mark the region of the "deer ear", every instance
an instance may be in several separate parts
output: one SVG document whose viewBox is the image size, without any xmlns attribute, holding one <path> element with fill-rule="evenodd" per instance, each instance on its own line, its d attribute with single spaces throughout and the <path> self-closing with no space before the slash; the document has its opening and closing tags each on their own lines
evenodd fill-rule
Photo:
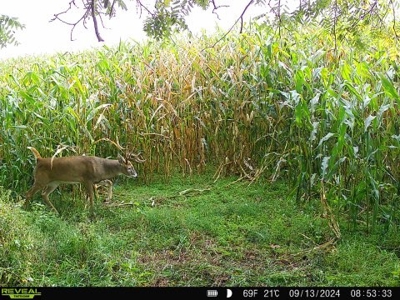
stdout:
<svg viewBox="0 0 400 300">
<path fill-rule="evenodd" d="M 126 161 L 124 157 L 120 155 L 118 155 L 118 160 L 120 164 L 126 164 Z"/>
</svg>

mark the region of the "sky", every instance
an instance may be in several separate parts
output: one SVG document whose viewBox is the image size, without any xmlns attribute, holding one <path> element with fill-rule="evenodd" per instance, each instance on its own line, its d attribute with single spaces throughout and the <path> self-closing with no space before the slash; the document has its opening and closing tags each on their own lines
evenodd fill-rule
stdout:
<svg viewBox="0 0 400 300">
<path fill-rule="evenodd" d="M 142 29 L 144 17 L 140 18 L 136 10 L 136 1 L 126 0 L 128 11 L 117 11 L 117 16 L 111 20 L 104 18 L 106 28 L 101 28 L 101 35 L 105 41 L 98 42 L 93 29 L 92 22 L 87 22 L 88 30 L 81 25 L 75 29 L 73 35 L 74 41 L 70 40 L 71 27 L 58 21 L 50 22 L 54 15 L 68 8 L 70 0 L 0 0 L 0 14 L 15 17 L 27 27 L 21 31 L 17 31 L 16 37 L 20 44 L 16 47 L 11 45 L 6 48 L 0 50 L 0 59 L 30 55 L 90 49 L 105 45 L 110 46 L 118 44 L 122 40 L 142 41 L 146 37 Z M 210 33 L 216 29 L 217 23 L 223 30 L 228 30 L 238 18 L 249 1 L 239 0 L 216 0 L 217 5 L 229 5 L 229 7 L 222 7 L 218 10 L 220 18 L 210 10 L 206 11 L 199 9 L 193 10 L 187 20 L 190 29 L 194 34 L 204 30 Z M 260 14 L 260 7 L 253 6 L 246 12 L 246 21 L 253 16 Z M 76 20 L 77 14 L 70 14 L 66 19 L 71 22 Z M 78 6 L 82 7 L 82 0 L 74 0 Z M 142 0 L 143 4 L 150 1 Z"/>
</svg>

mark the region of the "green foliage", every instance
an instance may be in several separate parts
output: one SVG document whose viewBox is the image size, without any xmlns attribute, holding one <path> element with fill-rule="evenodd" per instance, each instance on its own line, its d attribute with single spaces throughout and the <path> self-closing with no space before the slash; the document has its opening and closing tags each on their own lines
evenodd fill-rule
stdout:
<svg viewBox="0 0 400 300">
<path fill-rule="evenodd" d="M 27 221 L 25 213 L 19 209 L 14 205 L 9 191 L 0 186 L 0 286 L 17 284 L 24 285 L 29 285 L 30 280 L 32 282 L 31 273 L 33 267 L 32 262 L 40 260 L 37 251 L 37 242 L 41 235 L 34 231 L 34 229 L 27 230 Z"/>
<path fill-rule="evenodd" d="M 289 28 L 294 32 L 297 30 L 297 26 L 313 23 L 317 23 L 329 33 L 334 41 L 334 48 L 337 49 L 337 42 L 347 43 L 358 48 L 363 47 L 368 48 L 370 40 L 365 38 L 365 36 L 359 32 L 367 29 L 370 35 L 391 37 L 397 43 L 399 39 L 399 29 L 397 12 L 399 8 L 399 1 L 383 1 L 373 0 L 369 1 L 359 0 L 325 0 L 297 1 L 295 9 L 289 9 L 286 5 L 286 1 L 274 0 L 268 2 L 267 11 L 255 19 L 274 24 L 274 26 L 279 31 Z M 265 1 L 259 1 L 260 3 L 265 5 Z M 391 26 L 391 30 L 387 29 Z"/>
<path fill-rule="evenodd" d="M 209 1 L 199 0 L 185 0 L 163 1 L 157 0 L 155 4 L 154 9 L 147 17 L 144 22 L 143 30 L 150 36 L 158 40 L 165 38 L 169 38 L 173 33 L 188 29 L 186 22 L 185 17 L 189 15 L 194 6 L 198 6 L 205 10 L 210 5 Z"/>
<path fill-rule="evenodd" d="M 166 37 L 170 37 L 173 32 L 177 32 L 181 29 L 187 29 L 187 26 L 183 18 L 178 14 L 172 10 L 169 10 L 164 7 L 160 7 L 151 17 L 148 17 L 144 22 L 143 30 L 150 36 L 151 36 L 158 40 Z"/>
<path fill-rule="evenodd" d="M 138 183 L 116 184 L 114 202 L 107 204 L 96 201 L 96 217 L 92 219 L 84 209 L 82 200 L 75 200 L 69 192 L 55 198 L 55 206 L 61 206 L 61 216 L 56 216 L 39 201 L 34 201 L 31 211 L 23 211 L 6 190 L 0 189 L 0 286 L 129 286 L 144 287 L 169 286 L 400 286 L 398 249 L 399 233 L 394 227 L 387 231 L 383 225 L 379 225 L 379 233 L 366 235 L 366 225 L 356 232 L 347 229 L 350 224 L 344 217 L 339 220 L 342 228 L 343 240 L 333 244 L 329 242 L 333 236 L 328 221 L 322 213 L 324 208 L 317 202 L 299 206 L 294 197 L 287 196 L 289 192 L 286 184 L 279 182 L 267 185 L 261 182 L 256 182 L 250 185 L 244 181 L 237 181 L 238 177 L 226 177 L 214 182 L 211 173 L 189 177 L 173 176 L 166 183 L 163 176 L 158 176 L 148 185 Z"/>
<path fill-rule="evenodd" d="M 249 180 L 275 181 L 282 177 L 292 184 L 297 200 L 326 199 L 327 210 L 332 206 L 338 212 L 349 213 L 356 225 L 359 220 L 367 223 L 372 231 L 381 220 L 397 227 L 400 219 L 397 212 L 398 190 L 399 121 L 397 115 L 399 79 L 397 75 L 398 51 L 390 39 L 364 34 L 362 38 L 371 40 L 369 48 L 354 49 L 333 39 L 323 28 L 311 24 L 296 31 L 280 31 L 280 36 L 267 26 L 253 27 L 253 33 L 229 37 L 226 41 L 215 43 L 216 37 L 203 37 L 195 42 L 182 40 L 177 45 L 151 41 L 143 45 L 122 43 L 116 48 L 104 47 L 101 51 L 4 62 L 2 68 L 0 98 L 0 123 L 3 129 L 0 133 L 0 177 L 5 187 L 18 194 L 25 191 L 31 183 L 30 173 L 35 161 L 26 146 L 35 146 L 43 156 L 52 156 L 59 145 L 67 146 L 71 153 L 117 156 L 118 144 L 144 154 L 146 162 L 138 167 L 140 181 L 149 182 L 156 173 L 169 177 L 176 171 L 186 175 L 204 171 L 208 165 L 216 166 L 215 179 L 235 173 Z"/>
<path fill-rule="evenodd" d="M 4 15 L 0 15 L 0 49 L 5 47 L 9 44 L 19 45 L 15 37 L 15 30 L 20 30 L 26 27 L 22 24 L 15 18 Z"/>
</svg>

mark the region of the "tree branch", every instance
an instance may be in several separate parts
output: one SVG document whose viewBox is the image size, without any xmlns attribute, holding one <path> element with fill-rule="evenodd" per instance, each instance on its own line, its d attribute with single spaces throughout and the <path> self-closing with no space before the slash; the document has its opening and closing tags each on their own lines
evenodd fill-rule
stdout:
<svg viewBox="0 0 400 300">
<path fill-rule="evenodd" d="M 337 12 L 339 8 L 338 9 L 338 5 L 337 0 L 335 0 L 334 3 L 334 17 L 333 15 L 334 21 L 333 26 L 334 44 L 334 52 L 337 53 L 337 33 L 336 28 L 339 16 L 338 17 L 338 12 Z"/>
<path fill-rule="evenodd" d="M 232 31 L 236 24 L 240 21 L 241 23 L 241 25 L 239 33 L 242 33 L 243 27 L 243 18 L 245 13 L 250 6 L 254 1 L 255 0 L 250 0 L 244 9 L 239 17 L 234 23 L 228 31 L 219 39 L 210 47 L 205 47 L 208 48 L 212 48 L 221 41 Z"/>
<path fill-rule="evenodd" d="M 390 0 L 391 6 L 392 4 L 393 18 L 393 28 L 392 26 L 396 40 L 400 39 L 399 38 L 399 36 L 396 30 L 396 16 L 395 14 L 396 10 L 395 6 L 393 2 L 393 0 Z"/>
<path fill-rule="evenodd" d="M 216 5 L 215 0 L 211 0 L 210 2 L 212 3 L 213 7 L 212 13 L 216 15 L 218 19 L 219 21 L 220 19 L 220 18 L 217 12 L 218 9 L 222 7 L 229 7 L 229 5 Z"/>
<path fill-rule="evenodd" d="M 96 12 L 96 0 L 92 0 L 91 3 L 90 7 L 93 23 L 95 31 L 96 36 L 99 42 L 103 42 L 104 40 L 100 35 L 100 33 L 98 27 Z"/>
<path fill-rule="evenodd" d="M 142 9 L 146 10 L 146 11 L 149 15 L 154 16 L 154 12 L 153 14 L 144 4 L 142 4 L 141 0 L 136 0 L 137 6 L 137 8 L 140 8 L 140 16 L 142 13 Z"/>
<path fill-rule="evenodd" d="M 49 21 L 52 22 L 57 20 L 72 27 L 70 33 L 70 41 L 74 41 L 73 37 L 73 33 L 77 25 L 82 22 L 82 24 L 86 29 L 86 21 L 91 17 L 93 21 L 94 28 L 96 36 L 99 42 L 103 42 L 105 40 L 101 37 L 98 25 L 97 18 L 99 14 L 96 8 L 96 0 L 81 0 L 84 5 L 84 12 L 79 19 L 75 22 L 69 22 L 64 20 L 61 16 L 67 13 L 74 7 L 78 8 L 74 0 L 69 1 L 69 6 L 66 10 L 53 15 L 55 16 Z"/>
<path fill-rule="evenodd" d="M 75 4 L 75 0 L 73 0 L 69 2 L 69 6 L 66 10 L 56 14 L 54 14 L 54 17 L 48 22 L 54 22 L 52 21 L 58 20 L 65 24 L 72 26 L 70 33 L 70 40 L 73 41 L 74 41 L 73 36 L 73 32 L 76 26 L 85 19 L 86 14 L 86 10 L 85 13 L 78 19 L 79 20 L 73 23 L 69 22 L 68 22 L 62 19 L 62 18 L 59 16 L 67 13 L 72 9 L 72 5 L 74 5 L 76 7 L 78 6 Z"/>
</svg>

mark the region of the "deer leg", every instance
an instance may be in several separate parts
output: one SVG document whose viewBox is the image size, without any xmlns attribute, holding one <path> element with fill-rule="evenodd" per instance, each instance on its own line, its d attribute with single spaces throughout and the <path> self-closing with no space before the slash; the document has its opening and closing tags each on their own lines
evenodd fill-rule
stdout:
<svg viewBox="0 0 400 300">
<path fill-rule="evenodd" d="M 105 201 L 105 202 L 110 201 L 111 201 L 113 194 L 112 187 L 113 189 L 113 184 L 111 180 L 105 180 L 101 181 L 95 185 L 97 191 L 97 187 L 100 186 L 104 186 L 108 187 L 108 192 L 107 197 Z"/>
<path fill-rule="evenodd" d="M 42 190 L 42 197 L 48 206 L 52 208 L 57 214 L 59 214 L 57 210 L 50 201 L 49 198 L 49 194 L 53 192 L 58 186 L 59 184 L 54 182 L 49 184 Z"/>
<path fill-rule="evenodd" d="M 90 203 L 90 208 L 92 213 L 93 213 L 93 209 L 94 203 L 93 205 L 94 199 L 94 186 L 93 182 L 89 181 L 84 183 L 87 195 L 88 195 Z"/>
<path fill-rule="evenodd" d="M 26 199 L 24 203 L 24 204 L 25 209 L 28 205 L 31 199 L 38 191 L 43 189 L 44 187 L 44 186 L 35 182 L 33 186 L 26 192 L 26 196 L 25 197 Z"/>
<path fill-rule="evenodd" d="M 113 192 L 113 182 L 110 180 L 105 180 L 105 183 L 108 187 L 108 195 L 106 199 L 106 201 L 110 201 L 112 200 Z"/>
</svg>

